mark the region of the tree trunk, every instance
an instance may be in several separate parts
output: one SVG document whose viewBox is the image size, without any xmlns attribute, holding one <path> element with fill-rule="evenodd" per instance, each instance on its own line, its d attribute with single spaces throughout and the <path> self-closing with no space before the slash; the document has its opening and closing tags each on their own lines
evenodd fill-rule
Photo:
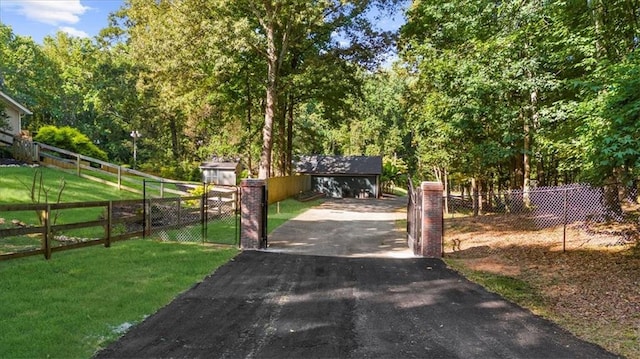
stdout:
<svg viewBox="0 0 640 359">
<path fill-rule="evenodd" d="M 619 198 L 619 185 L 616 179 L 612 177 L 604 187 L 604 198 L 606 210 L 605 216 L 607 220 L 611 220 L 618 219 L 622 215 L 622 211 L 621 204 Z"/>
<path fill-rule="evenodd" d="M 293 93 L 289 93 L 289 103 L 287 119 L 287 132 L 286 155 L 286 160 L 287 173 L 290 177 L 293 175 L 293 168 L 292 164 L 293 158 L 293 133 L 294 111 L 294 98 Z"/>
<path fill-rule="evenodd" d="M 175 118 L 171 118 L 169 121 L 169 126 L 172 146 L 172 150 L 174 157 L 175 161 L 180 159 L 180 151 L 178 137 L 178 133 L 177 126 Z"/>
<path fill-rule="evenodd" d="M 472 194 L 472 198 L 473 216 L 478 216 L 480 211 L 480 201 L 478 187 L 478 182 L 475 177 L 471 179 Z"/>
<path fill-rule="evenodd" d="M 537 181 L 537 185 L 540 187 L 545 187 L 547 186 L 547 182 L 545 166 L 546 161 L 543 155 L 541 155 L 539 160 L 537 164 L 537 171 L 536 175 Z"/>
<path fill-rule="evenodd" d="M 447 214 L 449 213 L 449 200 L 451 193 L 449 183 L 448 173 L 446 169 L 446 167 L 443 171 L 444 175 L 443 182 L 445 191 L 444 206 L 444 213 Z"/>
<path fill-rule="evenodd" d="M 528 118 L 524 117 L 524 132 L 523 165 L 523 196 L 524 204 L 527 208 L 531 207 L 530 197 L 531 183 L 531 148 L 532 136 L 531 125 L 537 123 L 538 119 L 537 107 L 538 97 L 538 91 L 534 89 L 530 94 L 531 116 L 531 122 L 529 122 Z M 533 74 L 529 74 L 530 78 L 532 78 Z"/>
<path fill-rule="evenodd" d="M 280 176 L 285 176 L 287 172 L 286 159 L 286 117 L 288 113 L 288 108 L 290 105 L 287 99 L 285 99 L 282 104 L 281 113 L 278 113 L 278 126 L 277 130 L 278 136 L 276 140 L 277 146 L 276 150 L 277 154 L 278 163 L 277 174 Z"/>
<path fill-rule="evenodd" d="M 252 106 L 253 106 L 251 94 L 250 81 L 249 73 L 247 70 L 246 79 L 246 102 L 247 136 L 247 140 L 245 145 L 247 153 L 247 161 L 249 176 L 253 175 L 252 158 L 252 126 L 251 128 L 252 120 Z"/>
<path fill-rule="evenodd" d="M 265 121 L 263 127 L 263 139 L 258 178 L 262 179 L 266 179 L 270 176 L 271 168 L 271 160 L 273 141 L 273 126 L 275 111 L 277 104 L 277 83 L 278 61 L 277 51 L 275 42 L 273 25 L 265 29 L 267 37 L 267 66 L 268 70 L 266 94 L 265 113 Z"/>
</svg>

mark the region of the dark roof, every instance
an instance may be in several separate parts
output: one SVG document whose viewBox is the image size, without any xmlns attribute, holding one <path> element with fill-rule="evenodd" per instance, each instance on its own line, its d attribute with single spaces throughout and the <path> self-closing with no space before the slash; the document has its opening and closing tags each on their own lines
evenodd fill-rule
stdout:
<svg viewBox="0 0 640 359">
<path fill-rule="evenodd" d="M 207 162 L 203 162 L 199 167 L 202 169 L 215 169 L 232 170 L 236 170 L 239 168 L 240 164 L 239 162 L 224 162 L 214 161 L 211 161 Z"/>
<path fill-rule="evenodd" d="M 353 175 L 378 175 L 382 173 L 382 156 L 338 156 L 314 155 L 312 156 L 302 156 L 296 164 L 296 169 L 298 173 L 316 174 L 330 174 Z"/>
</svg>

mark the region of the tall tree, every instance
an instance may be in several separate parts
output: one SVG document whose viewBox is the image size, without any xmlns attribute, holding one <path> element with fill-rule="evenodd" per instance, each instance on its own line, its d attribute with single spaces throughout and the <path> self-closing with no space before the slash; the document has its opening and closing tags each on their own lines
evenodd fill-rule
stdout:
<svg viewBox="0 0 640 359">
<path fill-rule="evenodd" d="M 176 121 L 187 113 L 202 109 L 213 93 L 220 93 L 222 89 L 245 78 L 241 73 L 247 63 L 252 65 L 252 73 L 261 78 L 264 86 L 262 136 L 259 177 L 264 178 L 270 176 L 276 116 L 289 117 L 287 126 L 281 123 L 281 137 L 286 136 L 285 126 L 291 127 L 294 108 L 299 101 L 292 85 L 296 80 L 286 78 L 308 71 L 312 58 L 332 53 L 341 61 L 370 61 L 373 54 L 370 50 L 385 43 L 386 37 L 375 31 L 366 17 L 366 11 L 374 5 L 384 6 L 396 4 L 391 0 L 363 1 L 338 1 L 328 0 L 312 3 L 301 1 L 215 1 L 193 0 L 171 1 L 129 0 L 125 9 L 132 51 L 143 66 L 147 77 L 142 83 L 157 93 L 156 98 L 162 98 L 158 106 L 167 109 L 162 112 L 170 115 L 177 129 L 185 126 Z M 350 45 L 346 47 L 340 45 L 333 37 L 337 34 L 350 39 Z M 281 145 L 281 151 L 290 152 L 286 145 Z M 283 140 L 283 144 L 294 142 L 290 140 Z M 177 72 L 183 74 L 178 78 L 174 77 Z M 279 100 L 284 106 L 278 106 Z"/>
</svg>

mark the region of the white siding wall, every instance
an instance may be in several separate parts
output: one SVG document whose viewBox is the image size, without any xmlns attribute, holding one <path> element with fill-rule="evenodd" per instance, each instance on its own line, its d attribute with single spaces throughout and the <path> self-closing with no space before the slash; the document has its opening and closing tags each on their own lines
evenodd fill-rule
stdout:
<svg viewBox="0 0 640 359">
<path fill-rule="evenodd" d="M 19 112 L 12 108 L 5 106 L 4 113 L 8 116 L 7 120 L 9 127 L 7 131 L 16 135 L 20 133 L 21 128 L 20 127 L 20 116 Z M 12 138 L 8 137 L 9 136 L 0 135 L 4 141 L 12 142 Z"/>
</svg>

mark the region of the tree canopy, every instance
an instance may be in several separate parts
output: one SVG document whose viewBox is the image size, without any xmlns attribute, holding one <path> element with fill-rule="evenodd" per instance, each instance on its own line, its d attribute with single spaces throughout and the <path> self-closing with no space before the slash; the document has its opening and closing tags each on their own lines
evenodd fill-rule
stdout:
<svg viewBox="0 0 640 359">
<path fill-rule="evenodd" d="M 94 39 L 80 39 L 61 33 L 46 38 L 41 45 L 13 33 L 10 27 L 0 25 L 0 69 L 4 89 L 35 112 L 26 124 L 33 132 L 46 125 L 75 127 L 106 152 L 110 161 L 132 162 L 131 130 L 140 131 L 138 159 L 144 169 L 180 176 L 210 156 L 240 157 L 252 175 L 262 177 L 290 174 L 295 157 L 302 154 L 383 155 L 390 164 L 399 163 L 416 179 L 435 179 L 462 186 L 472 183 L 485 188 L 526 188 L 576 182 L 632 184 L 637 176 L 640 154 L 638 57 L 635 52 L 640 42 L 637 5 L 630 0 L 551 1 L 425 0 L 280 1 L 264 0 L 127 0 L 122 8 L 110 16 L 110 26 Z M 406 22 L 397 33 L 382 30 L 376 20 L 406 11 Z M 396 52 L 394 65 L 382 63 Z"/>
</svg>

